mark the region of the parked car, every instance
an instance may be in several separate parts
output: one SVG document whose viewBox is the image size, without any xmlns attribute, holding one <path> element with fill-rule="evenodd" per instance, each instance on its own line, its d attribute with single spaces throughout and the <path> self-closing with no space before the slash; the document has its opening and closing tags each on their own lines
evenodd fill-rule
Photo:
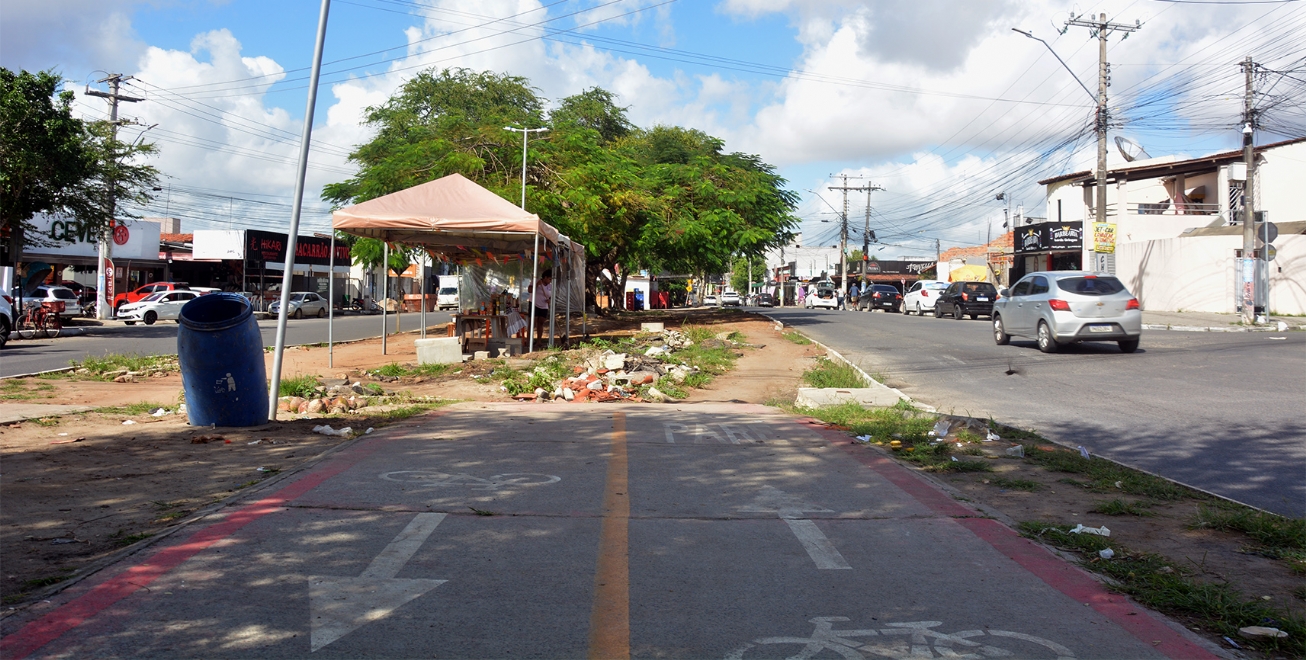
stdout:
<svg viewBox="0 0 1306 660">
<path fill-rule="evenodd" d="M 189 285 L 185 282 L 155 282 L 136 288 L 138 289 L 129 292 L 117 294 L 114 298 L 113 305 L 115 312 L 123 305 L 133 302 L 137 302 L 153 293 L 164 292 L 176 290 L 189 290 Z"/>
<path fill-rule="evenodd" d="M 128 325 L 133 325 L 138 321 L 150 326 L 159 320 L 178 320 L 182 306 L 202 294 L 193 290 L 157 291 L 136 302 L 124 304 L 118 309 L 117 318 L 124 321 Z"/>
<path fill-rule="evenodd" d="M 902 302 L 902 295 L 895 286 L 882 284 L 874 284 L 868 292 L 864 292 L 860 298 L 858 305 L 859 310 L 873 311 L 881 308 L 887 312 L 898 312 Z"/>
<path fill-rule="evenodd" d="M 448 309 L 458 309 L 460 303 L 458 287 L 446 286 L 438 289 L 437 296 L 437 308 L 441 310 Z"/>
<path fill-rule="evenodd" d="M 994 339 L 998 345 L 1007 345 L 1013 336 L 1036 339 L 1040 350 L 1046 353 L 1056 352 L 1061 345 L 1086 341 L 1116 341 L 1122 352 L 1132 353 L 1139 347 L 1141 332 L 1141 310 L 1138 301 L 1116 277 L 1087 271 L 1048 271 L 1027 275 L 1008 291 L 1004 290 L 1001 297 L 994 306 L 992 315 Z"/>
<path fill-rule="evenodd" d="M 812 309 L 819 307 L 831 309 L 839 309 L 839 291 L 832 286 L 826 285 L 820 285 L 815 292 L 808 295 L 805 299 L 805 308 Z"/>
<path fill-rule="evenodd" d="M 722 293 L 720 300 L 722 306 L 741 306 L 742 302 L 738 293 L 733 291 L 729 291 Z"/>
<path fill-rule="evenodd" d="M 39 305 L 43 303 L 62 303 L 63 309 L 57 314 L 64 319 L 68 319 L 82 315 L 82 309 L 77 295 L 72 289 L 60 285 L 41 285 L 29 296 L 22 296 L 22 306 Z"/>
<path fill-rule="evenodd" d="M 776 299 L 772 294 L 766 293 L 760 293 L 755 296 L 754 305 L 760 307 L 774 307 L 776 304 Z"/>
<path fill-rule="evenodd" d="M 940 293 L 948 288 L 949 283 L 937 280 L 921 280 L 914 283 L 903 296 L 902 309 L 903 314 L 915 313 L 922 316 L 927 311 L 932 311 Z"/>
<path fill-rule="evenodd" d="M 992 316 L 993 305 L 998 296 L 998 292 L 995 286 L 987 282 L 954 282 L 940 294 L 933 310 L 935 318 L 939 318 L 949 314 L 959 321 L 967 314 L 973 319 L 981 315 Z"/>
<path fill-rule="evenodd" d="M 702 306 L 717 306 L 718 302 L 717 295 L 709 294 L 704 296 L 702 302 Z"/>
<path fill-rule="evenodd" d="M 290 292 L 287 315 L 293 318 L 302 318 L 306 316 L 316 316 L 320 318 L 327 316 L 327 309 L 328 301 L 316 293 L 310 292 Z M 269 305 L 269 313 L 274 314 L 279 314 L 281 305 L 279 300 Z"/>
<path fill-rule="evenodd" d="M 14 326 L 15 316 L 15 312 L 13 308 L 13 300 L 7 293 L 0 293 L 0 348 L 4 347 Z"/>
</svg>

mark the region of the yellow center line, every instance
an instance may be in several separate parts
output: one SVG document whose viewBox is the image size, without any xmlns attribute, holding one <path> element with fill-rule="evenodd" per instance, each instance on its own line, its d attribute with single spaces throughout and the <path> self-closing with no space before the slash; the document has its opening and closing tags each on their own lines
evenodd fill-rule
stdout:
<svg viewBox="0 0 1306 660">
<path fill-rule="evenodd" d="M 630 510 L 628 492 L 628 463 L 624 412 L 614 412 L 611 451 L 607 472 L 595 583 L 595 592 L 591 619 L 588 657 L 592 660 L 607 660 L 628 659 L 630 655 L 629 599 L 629 563 L 628 526 Z"/>
</svg>

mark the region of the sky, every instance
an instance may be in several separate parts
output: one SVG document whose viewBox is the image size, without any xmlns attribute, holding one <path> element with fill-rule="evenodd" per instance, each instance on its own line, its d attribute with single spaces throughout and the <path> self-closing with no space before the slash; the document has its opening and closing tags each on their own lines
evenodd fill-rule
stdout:
<svg viewBox="0 0 1306 660">
<path fill-rule="evenodd" d="M 728 150 L 756 154 L 775 166 L 800 197 L 801 239 L 785 257 L 818 264 L 835 253 L 843 199 L 830 185 L 873 186 L 868 221 L 866 192 L 849 193 L 850 242 L 860 245 L 866 224 L 877 234 L 871 253 L 883 259 L 934 255 L 936 247 L 979 244 L 1000 232 L 1005 212 L 1045 216 L 1041 179 L 1094 166 L 1093 99 L 1075 79 L 1096 92 L 1098 42 L 1085 28 L 1064 26 L 1073 15 L 1099 15 L 1136 30 L 1109 35 L 1111 135 L 1132 138 L 1153 156 L 1192 157 L 1240 145 L 1244 57 L 1250 56 L 1265 68 L 1257 77 L 1258 105 L 1265 108 L 1258 144 L 1306 134 L 1306 2 L 1114 0 L 1068 3 L 1052 0 L 513 0 L 333 0 L 330 10 L 306 189 L 303 234 L 329 228 L 329 206 L 319 198 L 322 186 L 353 175 L 348 153 L 372 137 L 359 119 L 417 72 L 430 67 L 463 67 L 526 76 L 550 103 L 596 85 L 614 92 L 637 126 L 682 125 L 722 137 Z M 166 188 L 143 214 L 182 217 L 183 228 L 288 228 L 320 2 L 313 0 L 9 0 L 0 6 L 0 67 L 57 71 L 77 94 L 76 111 L 88 118 L 105 118 L 107 103 L 82 93 L 110 72 L 133 76 L 122 92 L 144 100 L 121 105 L 120 115 L 135 121 L 122 135 L 156 142 Z M 1015 32 L 1015 27 L 1047 41 L 1069 70 L 1043 44 Z M 1113 143 L 1109 151 L 1112 164 L 1123 161 Z"/>
</svg>

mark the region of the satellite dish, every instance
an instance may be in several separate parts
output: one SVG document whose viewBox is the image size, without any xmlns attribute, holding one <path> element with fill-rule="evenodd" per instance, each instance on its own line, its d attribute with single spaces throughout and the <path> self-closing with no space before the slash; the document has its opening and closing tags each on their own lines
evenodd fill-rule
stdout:
<svg viewBox="0 0 1306 660">
<path fill-rule="evenodd" d="M 1118 149 L 1126 161 L 1130 162 L 1152 158 L 1140 144 L 1128 138 L 1117 136 L 1114 139 Z"/>
</svg>

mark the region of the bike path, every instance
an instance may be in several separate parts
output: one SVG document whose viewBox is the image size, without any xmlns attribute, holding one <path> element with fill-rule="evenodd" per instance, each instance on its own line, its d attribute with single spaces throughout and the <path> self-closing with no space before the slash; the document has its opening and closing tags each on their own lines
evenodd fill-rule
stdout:
<svg viewBox="0 0 1306 660">
<path fill-rule="evenodd" d="M 910 472 L 847 440 L 765 407 L 723 404 L 644 406 L 464 404 L 370 435 L 246 504 L 235 506 L 64 592 L 47 605 L 0 622 L 4 657 L 641 657 L 949 657 L 1144 658 L 1213 656 L 1159 619 L 1101 588 L 1080 570 L 957 503 Z"/>
</svg>

